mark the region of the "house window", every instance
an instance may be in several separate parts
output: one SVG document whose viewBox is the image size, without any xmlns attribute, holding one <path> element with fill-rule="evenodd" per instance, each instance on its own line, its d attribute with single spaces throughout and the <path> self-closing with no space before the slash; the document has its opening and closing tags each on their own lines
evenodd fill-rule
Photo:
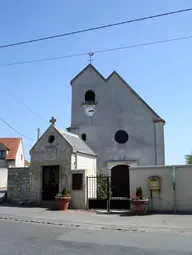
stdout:
<svg viewBox="0 0 192 255">
<path fill-rule="evenodd" d="M 21 160 L 23 160 L 23 155 L 21 153 Z"/>
<path fill-rule="evenodd" d="M 76 174 L 72 174 L 72 189 L 75 190 L 82 190 L 83 188 L 83 174 L 81 173 L 74 173 Z"/>
<path fill-rule="evenodd" d="M 88 90 L 85 94 L 85 101 L 88 102 L 94 102 L 95 100 L 95 94 L 92 90 Z"/>
<path fill-rule="evenodd" d="M 85 141 L 86 141 L 86 134 L 84 132 L 81 136 L 82 140 Z"/>
<path fill-rule="evenodd" d="M 5 159 L 6 155 L 6 151 L 4 150 L 0 150 L 0 159 Z"/>
</svg>

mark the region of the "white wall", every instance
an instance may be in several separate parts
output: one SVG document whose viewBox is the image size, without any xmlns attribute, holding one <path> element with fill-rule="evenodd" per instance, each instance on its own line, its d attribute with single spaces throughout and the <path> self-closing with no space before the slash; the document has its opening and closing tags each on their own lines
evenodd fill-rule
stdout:
<svg viewBox="0 0 192 255">
<path fill-rule="evenodd" d="M 192 165 L 185 165 L 177 167 L 176 168 L 176 207 L 178 211 L 192 211 Z"/>
<path fill-rule="evenodd" d="M 0 168 L 0 189 L 7 189 L 7 185 L 8 175 L 8 169 L 6 168 Z"/>
<path fill-rule="evenodd" d="M 153 199 L 150 203 L 149 208 L 153 210 L 162 211 L 174 211 L 174 203 L 175 203 L 177 211 L 188 211 L 192 212 L 192 187 L 191 183 L 192 179 L 192 165 L 180 165 L 176 167 L 176 187 L 175 194 L 176 198 L 174 202 L 174 192 L 172 182 L 172 166 L 163 166 L 141 167 L 134 167 L 130 168 L 130 194 L 131 196 L 135 195 L 136 189 L 140 185 L 143 189 L 143 193 L 146 197 L 150 197 L 150 192 L 148 186 L 148 178 L 151 176 L 157 176 L 161 177 L 161 188 L 160 193 L 156 191 L 152 193 L 153 195 Z"/>
<path fill-rule="evenodd" d="M 71 172 L 72 174 L 75 173 L 82 173 L 83 175 L 83 189 L 81 190 L 71 190 L 71 198 L 72 208 L 75 209 L 87 209 L 87 178 L 87 171 L 85 170 L 75 170 Z"/>
<path fill-rule="evenodd" d="M 72 154 L 71 157 L 71 170 L 77 169 L 76 168 L 76 154 Z"/>
<path fill-rule="evenodd" d="M 24 153 L 22 142 L 20 140 L 20 142 L 16 156 L 15 162 L 15 166 L 18 167 L 23 167 L 25 166 L 25 162 Z"/>
<path fill-rule="evenodd" d="M 83 154 L 82 154 L 78 152 L 77 155 L 77 169 L 84 169 L 88 170 L 88 176 L 95 176 L 96 174 L 96 157 L 94 156 Z"/>
<path fill-rule="evenodd" d="M 82 154 L 80 153 L 78 153 L 77 156 L 77 169 L 84 169 L 88 170 L 86 172 L 87 177 L 92 177 L 96 176 L 96 165 L 97 161 L 96 157 Z M 96 198 L 97 191 L 96 193 L 97 187 L 97 179 L 95 178 L 88 178 L 88 184 L 87 182 L 88 188 L 88 197 L 91 198 Z"/>
</svg>

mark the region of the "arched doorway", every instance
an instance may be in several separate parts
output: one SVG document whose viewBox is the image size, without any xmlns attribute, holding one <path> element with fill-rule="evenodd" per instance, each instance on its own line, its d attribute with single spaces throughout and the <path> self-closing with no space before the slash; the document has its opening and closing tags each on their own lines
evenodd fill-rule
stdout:
<svg viewBox="0 0 192 255">
<path fill-rule="evenodd" d="M 125 165 L 116 165 L 118 166 L 114 166 L 111 170 L 111 183 L 112 201 L 111 206 L 115 209 L 122 209 L 126 208 L 126 209 L 130 207 L 129 199 L 130 197 L 130 191 L 129 172 L 129 166 Z"/>
</svg>

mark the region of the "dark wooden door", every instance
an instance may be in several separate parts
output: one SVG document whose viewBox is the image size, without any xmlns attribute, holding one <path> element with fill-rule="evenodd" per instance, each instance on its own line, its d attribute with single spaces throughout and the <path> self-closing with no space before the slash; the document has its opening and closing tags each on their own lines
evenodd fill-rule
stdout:
<svg viewBox="0 0 192 255">
<path fill-rule="evenodd" d="M 111 177 L 112 193 L 112 197 L 125 197 L 129 198 L 130 196 L 129 178 L 129 167 L 125 165 L 117 165 L 111 169 Z"/>
<path fill-rule="evenodd" d="M 42 180 L 42 200 L 48 200 L 50 201 L 55 200 L 55 196 L 59 191 L 59 166 L 45 166 L 43 167 Z"/>
</svg>

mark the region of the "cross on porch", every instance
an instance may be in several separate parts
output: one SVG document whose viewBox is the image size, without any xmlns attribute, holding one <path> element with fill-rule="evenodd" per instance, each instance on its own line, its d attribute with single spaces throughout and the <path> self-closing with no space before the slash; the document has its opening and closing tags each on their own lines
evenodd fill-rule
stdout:
<svg viewBox="0 0 192 255">
<path fill-rule="evenodd" d="M 52 125 L 55 125 L 56 121 L 56 118 L 52 117 L 49 121 Z"/>
</svg>

